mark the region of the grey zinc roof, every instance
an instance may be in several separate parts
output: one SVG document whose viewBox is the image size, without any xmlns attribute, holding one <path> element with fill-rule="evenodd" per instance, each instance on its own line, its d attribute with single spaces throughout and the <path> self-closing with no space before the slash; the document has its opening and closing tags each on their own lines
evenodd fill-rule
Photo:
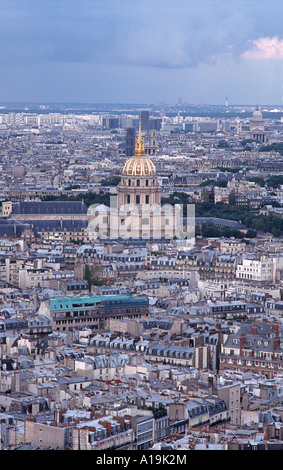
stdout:
<svg viewBox="0 0 283 470">
<path fill-rule="evenodd" d="M 55 220 L 51 218 L 48 220 L 33 220 L 29 221 L 30 225 L 32 226 L 35 233 L 46 231 L 65 231 L 63 230 L 70 231 L 78 231 L 83 228 L 87 228 L 88 224 L 88 221 L 83 219 L 67 220 Z"/>
<path fill-rule="evenodd" d="M 1 223 L 0 226 L 0 237 L 5 237 L 12 238 L 17 237 L 15 238 L 21 237 L 22 234 L 25 229 L 27 229 L 31 228 L 31 225 L 27 223 L 22 223 L 20 224 L 14 221 L 6 221 L 6 223 Z"/>
<path fill-rule="evenodd" d="M 212 223 L 218 225 L 222 225 L 237 229 L 246 229 L 246 227 L 242 224 L 240 222 L 228 219 L 224 219 L 212 217 L 196 217 L 195 219 L 195 223 L 198 224 Z M 185 222 L 190 219 L 184 219 Z"/>
<path fill-rule="evenodd" d="M 79 231 L 83 228 L 88 228 L 88 221 L 83 219 L 67 220 L 58 220 L 52 219 L 52 213 L 50 213 L 50 220 L 18 220 L 16 219 L 8 221 L 8 220 L 4 223 L 0 223 L 0 237 L 16 238 L 20 238 L 22 234 L 25 229 L 32 229 L 36 233 L 43 231 Z M 53 215 L 58 215 L 59 212 L 53 212 Z"/>
<path fill-rule="evenodd" d="M 23 215 L 25 214 L 30 215 L 34 214 L 45 215 L 62 215 L 66 214 L 70 215 L 81 214 L 87 214 L 87 207 L 83 202 L 79 201 L 26 201 L 24 202 L 19 202 L 14 204 L 12 212 L 13 215 L 19 214 Z"/>
</svg>

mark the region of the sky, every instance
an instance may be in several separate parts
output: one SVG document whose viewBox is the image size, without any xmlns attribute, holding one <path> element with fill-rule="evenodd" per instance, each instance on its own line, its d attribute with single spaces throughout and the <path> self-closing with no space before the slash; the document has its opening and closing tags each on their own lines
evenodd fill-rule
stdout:
<svg viewBox="0 0 283 470">
<path fill-rule="evenodd" d="M 161 102 L 199 104 L 225 104 L 227 96 L 229 104 L 266 105 L 283 105 L 283 0 L 55 0 L 0 0 L 0 102 L 72 103 L 140 103 L 157 104 Z"/>
</svg>

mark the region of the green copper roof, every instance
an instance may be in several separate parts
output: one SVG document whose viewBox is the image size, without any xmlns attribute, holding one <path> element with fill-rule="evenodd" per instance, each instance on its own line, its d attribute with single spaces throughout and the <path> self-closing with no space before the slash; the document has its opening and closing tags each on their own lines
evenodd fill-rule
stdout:
<svg viewBox="0 0 283 470">
<path fill-rule="evenodd" d="M 98 307 L 99 304 L 112 303 L 121 303 L 125 302 L 136 303 L 134 302 L 143 303 L 148 302 L 148 298 L 133 298 L 129 296 L 125 295 L 115 295 L 111 296 L 107 295 L 96 295 L 92 296 L 88 296 L 66 297 L 50 299 L 49 304 L 50 311 L 58 311 L 78 309 L 92 307 Z"/>
</svg>

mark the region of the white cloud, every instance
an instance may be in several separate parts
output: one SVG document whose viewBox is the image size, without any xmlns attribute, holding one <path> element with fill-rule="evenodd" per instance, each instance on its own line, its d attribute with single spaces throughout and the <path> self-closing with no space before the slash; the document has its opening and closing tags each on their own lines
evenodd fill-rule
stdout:
<svg viewBox="0 0 283 470">
<path fill-rule="evenodd" d="M 255 46 L 251 49 L 247 50 L 242 54 L 242 58 L 247 59 L 269 60 L 272 59 L 279 60 L 283 59 L 283 40 L 278 40 L 280 39 L 276 36 L 272 38 L 266 37 L 259 38 L 258 40 L 249 41 Z"/>
</svg>

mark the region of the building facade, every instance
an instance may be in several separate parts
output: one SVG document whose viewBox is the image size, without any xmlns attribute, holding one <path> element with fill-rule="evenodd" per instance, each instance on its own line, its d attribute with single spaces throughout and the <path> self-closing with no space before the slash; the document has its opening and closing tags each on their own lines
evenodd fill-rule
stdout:
<svg viewBox="0 0 283 470">
<path fill-rule="evenodd" d="M 52 330 L 58 332 L 64 332 L 75 328 L 84 326 L 93 327 L 94 329 L 105 328 L 107 319 L 110 318 L 120 319 L 127 318 L 131 319 L 149 316 L 149 300 L 145 297 L 136 298 L 125 295 L 117 295 L 111 296 L 95 295 L 93 296 L 67 297 L 51 299 L 41 304 L 41 313 L 52 318 Z"/>
</svg>

